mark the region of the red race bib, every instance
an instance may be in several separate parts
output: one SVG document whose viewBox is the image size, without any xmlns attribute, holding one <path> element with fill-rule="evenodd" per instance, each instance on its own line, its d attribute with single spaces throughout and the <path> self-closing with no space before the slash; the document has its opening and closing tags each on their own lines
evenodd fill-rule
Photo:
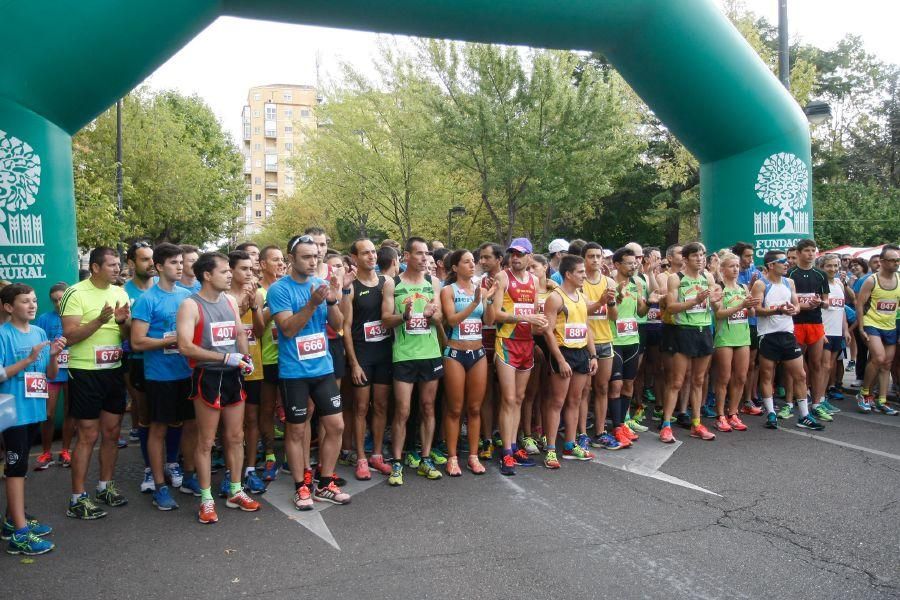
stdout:
<svg viewBox="0 0 900 600">
<path fill-rule="evenodd" d="M 365 342 L 378 342 L 387 339 L 388 333 L 381 320 L 375 320 L 377 321 L 365 322 L 363 328 Z"/>
<path fill-rule="evenodd" d="M 122 354 L 122 350 L 121 346 L 94 346 L 94 357 L 95 367 L 98 369 L 102 369 L 115 368 L 121 360 Z"/>
<path fill-rule="evenodd" d="M 588 327 L 586 323 L 566 323 L 564 329 L 564 343 L 567 345 L 577 344 L 586 340 Z"/>
<path fill-rule="evenodd" d="M 236 339 L 236 326 L 234 321 L 226 321 L 222 322 L 214 322 L 210 324 L 210 329 L 211 343 L 213 347 L 232 345 Z"/>
<path fill-rule="evenodd" d="M 323 357 L 327 352 L 327 345 L 326 338 L 324 333 L 316 333 L 294 338 L 297 350 L 299 360 L 309 360 Z"/>
<path fill-rule="evenodd" d="M 634 318 L 625 318 L 616 320 L 616 331 L 619 336 L 624 336 L 633 335 L 638 333 L 638 321 Z"/>
<path fill-rule="evenodd" d="M 459 324 L 459 339 L 465 341 L 480 341 L 482 338 L 482 323 L 480 319 L 466 319 Z"/>
<path fill-rule="evenodd" d="M 879 300 L 876 304 L 876 312 L 884 314 L 894 314 L 897 310 L 897 300 Z"/>
</svg>

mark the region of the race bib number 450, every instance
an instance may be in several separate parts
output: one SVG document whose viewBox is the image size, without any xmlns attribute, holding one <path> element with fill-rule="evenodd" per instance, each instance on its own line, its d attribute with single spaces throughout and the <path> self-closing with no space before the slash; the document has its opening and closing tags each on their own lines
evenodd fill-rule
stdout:
<svg viewBox="0 0 900 600">
<path fill-rule="evenodd" d="M 24 372 L 25 386 L 25 398 L 48 398 L 48 387 L 45 373 L 41 372 Z"/>
</svg>

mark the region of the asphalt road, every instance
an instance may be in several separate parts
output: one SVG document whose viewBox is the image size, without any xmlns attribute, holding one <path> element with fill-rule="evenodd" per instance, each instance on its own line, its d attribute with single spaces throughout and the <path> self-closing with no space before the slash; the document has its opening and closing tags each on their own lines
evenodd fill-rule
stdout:
<svg viewBox="0 0 900 600">
<path fill-rule="evenodd" d="M 749 432 L 720 434 L 715 442 L 702 442 L 676 430 L 681 444 L 667 447 L 646 433 L 632 450 L 600 454 L 594 463 L 564 461 L 562 470 L 521 469 L 514 478 L 503 478 L 493 464 L 486 475 L 427 481 L 407 469 L 404 487 L 391 489 L 381 477 L 368 484 L 350 481 L 353 503 L 300 514 L 289 505 L 292 486 L 284 475 L 270 486 L 258 513 L 241 513 L 219 506 L 220 523 L 208 527 L 196 523 L 196 500 L 177 493 L 181 509 L 163 514 L 136 490 L 142 470 L 136 445 L 121 452 L 118 479 L 131 501 L 99 521 L 83 522 L 65 518 L 69 473 L 57 467 L 28 476 L 29 511 L 55 526 L 56 551 L 23 564 L 20 557 L 0 555 L 0 574 L 7 598 L 205 598 L 247 597 L 269 599 L 308 596 L 354 598 L 761 598 L 871 599 L 900 597 L 900 417 L 855 414 L 851 399 L 838 405 L 846 410 L 822 434 L 794 429 L 792 418 L 780 431 L 765 430 L 759 418 L 748 417 Z M 88 481 L 96 481 L 96 465 Z"/>
</svg>

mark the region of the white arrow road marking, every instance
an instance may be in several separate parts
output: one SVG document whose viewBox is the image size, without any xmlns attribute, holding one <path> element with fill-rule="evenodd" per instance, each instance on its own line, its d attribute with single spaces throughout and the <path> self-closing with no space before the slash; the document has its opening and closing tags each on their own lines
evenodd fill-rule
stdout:
<svg viewBox="0 0 900 600">
<path fill-rule="evenodd" d="M 719 494 L 686 481 L 659 471 L 660 467 L 668 460 L 681 445 L 681 441 L 669 444 L 664 444 L 659 442 L 651 436 L 640 443 L 623 450 L 611 451 L 600 449 L 592 450 L 595 455 L 594 462 L 623 471 L 644 476 L 697 491 L 721 497 Z"/>
<path fill-rule="evenodd" d="M 299 511 L 294 507 L 293 500 L 295 490 L 292 476 L 287 473 L 281 473 L 277 480 L 269 483 L 267 491 L 260 498 L 288 516 L 299 525 L 305 528 L 340 552 L 341 548 L 325 522 L 322 512 L 338 505 L 326 502 L 314 502 L 313 510 L 307 511 Z M 372 487 L 386 482 L 388 478 L 373 472 L 371 481 L 359 481 L 355 479 L 352 470 L 339 468 L 339 474 L 347 480 L 347 485 L 341 489 L 354 497 Z"/>
</svg>

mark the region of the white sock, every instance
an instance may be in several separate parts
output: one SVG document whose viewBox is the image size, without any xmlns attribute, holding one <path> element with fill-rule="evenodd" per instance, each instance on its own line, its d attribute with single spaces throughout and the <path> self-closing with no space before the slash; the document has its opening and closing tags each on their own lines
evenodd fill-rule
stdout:
<svg viewBox="0 0 900 600">
<path fill-rule="evenodd" d="M 796 402 L 800 412 L 801 418 L 805 417 L 809 415 L 808 404 L 808 399 L 804 399 Z"/>
<path fill-rule="evenodd" d="M 170 470 L 180 465 L 176 462 L 174 463 L 166 463 L 166 468 L 170 469 Z"/>
<path fill-rule="evenodd" d="M 98 485 L 97 489 L 98 491 L 102 491 L 106 490 L 108 483 L 108 481 L 98 481 Z"/>
<path fill-rule="evenodd" d="M 245 470 L 245 476 L 247 476 L 252 473 L 255 472 L 255 468 L 253 467 L 247 467 Z"/>
<path fill-rule="evenodd" d="M 75 503 L 76 502 L 81 498 L 81 494 L 79 493 L 73 493 L 71 496 L 71 503 Z"/>
<path fill-rule="evenodd" d="M 774 402 L 772 397 L 761 398 L 766 409 L 767 413 L 771 413 L 775 412 L 774 407 Z"/>
</svg>

